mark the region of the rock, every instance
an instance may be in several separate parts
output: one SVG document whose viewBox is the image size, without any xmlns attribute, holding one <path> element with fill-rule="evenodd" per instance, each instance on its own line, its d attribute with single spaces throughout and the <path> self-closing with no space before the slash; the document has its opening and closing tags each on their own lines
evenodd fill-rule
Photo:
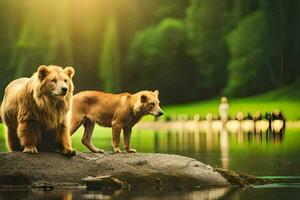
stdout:
<svg viewBox="0 0 300 200">
<path fill-rule="evenodd" d="M 95 190 L 100 190 L 106 188 L 104 189 L 109 189 L 116 190 L 122 188 L 123 184 L 123 182 L 117 179 L 110 176 L 99 176 L 95 177 L 89 176 L 87 177 L 82 179 L 82 180 L 86 185 L 88 190 L 89 189 Z"/>
<path fill-rule="evenodd" d="M 252 185 L 262 185 L 267 184 L 274 183 L 274 181 L 269 179 L 266 179 L 258 178 L 254 176 L 236 172 L 219 168 L 215 168 L 214 170 L 218 172 L 230 182 L 235 185 L 242 187 L 246 187 Z"/>
<path fill-rule="evenodd" d="M 54 187 L 52 184 L 46 181 L 37 181 L 31 184 L 33 185 L 30 185 L 34 188 L 44 189 L 45 191 L 49 191 L 53 189 Z"/>
<path fill-rule="evenodd" d="M 148 153 L 142 153 L 130 154 L 126 153 L 118 154 L 106 153 L 102 154 L 92 153 L 79 153 L 75 156 L 70 158 L 57 153 L 41 153 L 34 155 L 30 155 L 19 152 L 13 152 L 9 153 L 0 153 L 0 188 L 8 185 L 15 186 L 30 186 L 35 187 L 40 186 L 44 188 L 50 188 L 58 186 L 82 186 L 83 184 L 92 185 L 95 183 L 105 186 L 120 187 L 122 184 L 124 188 L 140 187 L 165 188 L 209 188 L 226 187 L 237 184 L 233 181 L 235 177 L 226 178 L 213 168 L 194 159 L 177 155 Z"/>
</svg>

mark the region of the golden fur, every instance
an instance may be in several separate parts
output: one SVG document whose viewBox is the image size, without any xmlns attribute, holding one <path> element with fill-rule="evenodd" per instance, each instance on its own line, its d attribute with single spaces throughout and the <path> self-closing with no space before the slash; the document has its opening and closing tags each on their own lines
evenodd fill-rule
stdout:
<svg viewBox="0 0 300 200">
<path fill-rule="evenodd" d="M 69 133 L 70 114 L 71 102 L 74 88 L 72 80 L 74 73 L 74 69 L 71 67 L 62 68 L 54 65 L 46 66 L 43 65 L 39 67 L 37 72 L 33 74 L 31 78 L 20 78 L 11 82 L 6 88 L 5 91 L 4 99 L 1 106 L 1 115 L 3 120 L 8 128 L 8 142 L 9 148 L 13 151 L 22 151 L 26 153 L 38 153 L 38 149 L 45 151 L 53 151 L 57 147 L 61 150 L 63 154 L 72 155 L 76 153 L 71 146 L 71 141 Z"/>
<path fill-rule="evenodd" d="M 121 129 L 123 129 L 125 150 L 128 152 L 136 152 L 135 150 L 130 148 L 130 139 L 132 127 L 145 115 L 152 114 L 150 115 L 159 116 L 163 114 L 163 113 L 159 105 L 159 101 L 158 96 L 159 92 L 157 91 L 143 91 L 133 94 L 126 93 L 116 94 L 107 93 L 96 91 L 86 91 L 76 94 L 73 99 L 72 116 L 70 133 L 73 134 L 82 124 L 84 127 L 84 134 L 81 142 L 93 152 L 104 152 L 94 146 L 91 142 L 91 138 L 95 124 L 96 123 L 101 126 L 108 127 L 112 127 L 112 144 L 114 151 L 118 153 L 121 152 L 119 146 Z"/>
</svg>

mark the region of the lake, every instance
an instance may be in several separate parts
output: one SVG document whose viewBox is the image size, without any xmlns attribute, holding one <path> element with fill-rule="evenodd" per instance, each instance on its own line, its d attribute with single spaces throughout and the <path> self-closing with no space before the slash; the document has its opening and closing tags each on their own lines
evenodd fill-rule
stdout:
<svg viewBox="0 0 300 200">
<path fill-rule="evenodd" d="M 259 134 L 238 132 L 239 133 L 230 133 L 225 130 L 217 133 L 210 132 L 172 131 L 162 131 L 144 130 L 135 128 L 132 135 L 131 145 L 139 152 L 153 152 L 160 153 L 177 154 L 194 158 L 213 167 L 219 167 L 253 175 L 279 179 L 284 177 L 291 180 L 292 183 L 275 184 L 243 189 L 235 188 L 223 188 L 207 190 L 187 191 L 161 191 L 157 190 L 149 191 L 126 191 L 111 193 L 88 191 L 81 189 L 56 189 L 48 192 L 36 190 L 14 191 L 0 191 L 0 199 L 13 199 L 21 197 L 24 199 L 142 199 L 140 200 L 149 199 L 281 199 L 285 198 L 294 199 L 300 199 L 300 129 L 287 127 L 285 133 L 281 134 L 277 133 L 275 134 L 263 132 Z M 96 127 L 93 137 L 93 141 L 96 146 L 107 151 L 111 151 L 111 129 Z M 83 130 L 81 128 L 72 138 L 74 148 L 80 151 L 89 151 L 80 142 Z M 0 134 L 0 151 L 7 151 L 2 130 Z"/>
</svg>

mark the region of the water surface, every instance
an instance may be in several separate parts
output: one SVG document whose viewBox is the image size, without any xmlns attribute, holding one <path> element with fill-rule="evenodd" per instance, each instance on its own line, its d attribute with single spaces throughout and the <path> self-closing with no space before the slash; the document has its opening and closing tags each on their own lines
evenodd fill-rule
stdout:
<svg viewBox="0 0 300 200">
<path fill-rule="evenodd" d="M 196 132 L 186 132 L 182 131 L 178 132 L 139 130 L 135 129 L 132 135 L 131 146 L 139 152 L 179 154 L 180 155 L 191 157 L 214 167 L 221 167 L 223 168 L 260 176 L 300 176 L 300 130 L 293 128 L 287 128 L 284 134 L 274 134 L 264 132 L 260 134 L 248 133 L 229 133 L 225 131 L 216 133 Z M 111 151 L 111 130 L 97 127 L 93 136 L 93 142 L 98 148 L 102 148 L 106 151 Z M 84 151 L 90 151 L 80 143 L 83 130 L 79 130 L 73 137 L 73 145 L 77 150 Z"/>
<path fill-rule="evenodd" d="M 300 170 L 300 130 L 296 128 L 287 128 L 284 134 L 276 134 L 263 132 L 258 134 L 252 133 L 231 133 L 224 131 L 215 133 L 209 132 L 191 132 L 182 130 L 173 132 L 167 131 L 162 131 L 142 130 L 134 129 L 132 136 L 131 143 L 133 148 L 140 152 L 177 154 L 194 158 L 209 165 L 274 179 L 287 178 L 291 180 L 291 183 L 284 183 L 274 184 L 243 189 L 233 188 L 223 188 L 207 190 L 187 191 L 161 191 L 157 190 L 149 191 L 118 191 L 114 193 L 107 193 L 99 191 L 88 191 L 81 189 L 74 190 L 68 189 L 56 189 L 52 191 L 33 190 L 5 191 L 0 191 L 0 199 L 104 199 L 139 199 L 143 200 L 154 199 L 262 199 L 300 199 L 300 186 L 299 182 Z M 111 129 L 96 127 L 93 137 L 93 141 L 96 146 L 107 151 L 111 151 Z M 80 151 L 87 151 L 89 150 L 80 143 L 83 131 L 81 128 L 72 138 L 74 148 Z M 0 151 L 7 151 L 3 130 L 0 134 Z"/>
</svg>

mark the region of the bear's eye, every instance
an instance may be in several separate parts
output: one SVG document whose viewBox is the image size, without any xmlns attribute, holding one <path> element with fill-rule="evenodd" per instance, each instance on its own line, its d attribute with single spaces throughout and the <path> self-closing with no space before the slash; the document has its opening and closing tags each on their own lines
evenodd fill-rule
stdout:
<svg viewBox="0 0 300 200">
<path fill-rule="evenodd" d="M 152 102 L 151 104 L 150 102 L 151 107 L 154 107 L 155 105 L 156 104 Z"/>
<path fill-rule="evenodd" d="M 54 83 L 58 82 L 57 81 L 56 78 L 53 78 L 51 81 Z"/>
<path fill-rule="evenodd" d="M 67 79 L 64 79 L 64 82 L 67 83 Z"/>
</svg>

